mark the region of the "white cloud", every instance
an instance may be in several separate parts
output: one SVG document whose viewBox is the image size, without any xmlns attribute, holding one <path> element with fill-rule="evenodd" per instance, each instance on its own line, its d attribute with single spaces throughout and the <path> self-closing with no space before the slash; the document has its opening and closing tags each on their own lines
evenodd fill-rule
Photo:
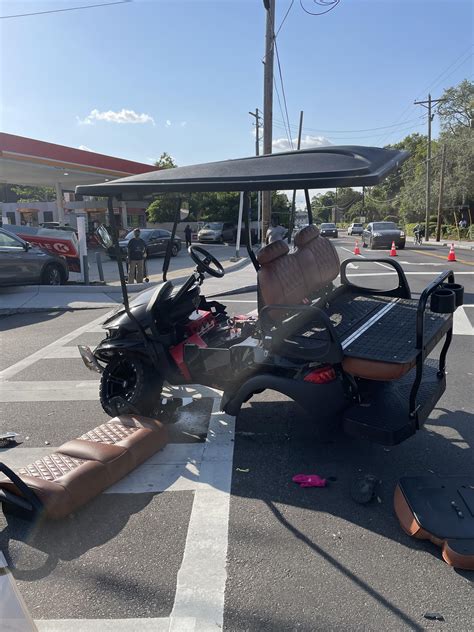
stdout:
<svg viewBox="0 0 474 632">
<path fill-rule="evenodd" d="M 321 136 L 317 136 L 305 135 L 301 140 L 301 149 L 306 149 L 315 147 L 331 145 L 332 143 L 326 138 Z M 273 140 L 272 144 L 273 150 L 280 151 L 287 151 L 291 150 L 290 144 L 287 138 L 281 138 Z M 295 150 L 297 146 L 297 138 L 292 139 Z"/>
<path fill-rule="evenodd" d="M 166 124 L 165 122 L 166 127 L 171 127 L 172 124 L 170 120 L 166 120 Z"/>
<path fill-rule="evenodd" d="M 95 151 L 90 148 L 84 145 L 80 145 L 78 148 L 78 149 L 91 152 L 93 152 Z"/>
<path fill-rule="evenodd" d="M 139 114 L 132 110 L 124 109 L 115 112 L 111 110 L 102 112 L 97 109 L 94 109 L 83 119 L 76 117 L 80 124 L 91 125 L 98 121 L 103 121 L 111 123 L 126 124 L 143 124 L 150 123 L 155 126 L 154 118 L 145 113 Z"/>
<path fill-rule="evenodd" d="M 187 121 L 181 121 L 180 125 L 181 127 L 185 127 L 187 125 Z"/>
</svg>

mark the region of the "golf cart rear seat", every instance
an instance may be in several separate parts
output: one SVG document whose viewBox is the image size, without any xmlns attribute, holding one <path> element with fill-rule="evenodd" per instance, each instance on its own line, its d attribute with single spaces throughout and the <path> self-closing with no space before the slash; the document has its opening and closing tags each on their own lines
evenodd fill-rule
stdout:
<svg viewBox="0 0 474 632">
<path fill-rule="evenodd" d="M 273 351 L 285 356 L 317 361 L 341 362 L 344 370 L 355 377 L 384 381 L 395 380 L 404 376 L 414 367 L 421 348 L 417 344 L 417 319 L 419 301 L 410 299 L 410 291 L 402 269 L 395 261 L 387 260 L 399 274 L 399 287 L 392 291 L 365 290 L 352 285 L 345 276 L 346 261 L 341 266 L 335 249 L 331 242 L 322 236 L 313 224 L 299 232 L 295 237 L 296 250 L 290 253 L 287 244 L 282 241 L 272 242 L 258 253 L 259 268 L 258 275 L 259 309 L 265 329 L 276 327 L 271 336 Z M 423 345 L 425 357 L 452 327 L 452 313 L 442 314 L 425 310 L 423 328 Z M 328 336 L 334 342 L 333 349 L 339 349 L 341 358 L 323 354 L 328 347 Z M 336 289 L 332 283 L 340 273 L 342 286 Z M 318 298 L 319 311 L 309 304 Z"/>
<path fill-rule="evenodd" d="M 167 428 L 157 420 L 134 416 L 123 416 L 114 418 L 76 439 L 66 442 L 56 451 L 19 470 L 17 474 L 0 462 L 0 498 L 5 514 L 10 513 L 28 519 L 33 519 L 40 516 L 52 519 L 61 519 L 75 511 L 126 475 L 164 446 L 167 442 Z"/>
</svg>

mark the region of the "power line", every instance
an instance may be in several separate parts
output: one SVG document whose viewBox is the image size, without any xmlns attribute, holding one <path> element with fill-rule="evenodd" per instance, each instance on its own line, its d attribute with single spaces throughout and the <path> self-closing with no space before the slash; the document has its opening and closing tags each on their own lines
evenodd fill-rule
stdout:
<svg viewBox="0 0 474 632">
<path fill-rule="evenodd" d="M 284 114 L 281 102 L 279 91 L 277 85 L 275 77 L 274 80 L 274 87 L 276 92 L 280 110 L 283 119 L 284 118 Z M 283 126 L 289 145 L 290 149 L 292 146 L 291 131 L 286 127 L 285 123 Z"/>
<path fill-rule="evenodd" d="M 306 127 L 305 129 L 310 131 L 314 131 L 326 133 L 335 133 L 339 134 L 348 133 L 356 133 L 370 131 L 376 131 L 401 126 L 407 123 L 420 120 L 424 116 L 418 116 L 411 119 L 408 119 L 399 123 L 383 126 L 372 128 L 359 129 L 351 130 L 331 130 L 318 128 L 314 128 Z M 297 126 L 292 124 L 292 128 Z"/>
<path fill-rule="evenodd" d="M 291 0 L 291 1 L 290 5 L 277 30 L 274 37 L 276 38 L 281 30 L 293 6 L 295 0 Z"/>
<path fill-rule="evenodd" d="M 0 19 L 7 19 L 23 17 L 33 16 L 71 11 L 94 8 L 115 5 L 127 3 L 133 0 L 117 0 L 112 2 L 98 4 L 73 7 L 61 9 L 48 10 L 44 11 L 27 13 L 13 15 L 1 16 L 0 15 Z"/>
<path fill-rule="evenodd" d="M 303 4 L 303 0 L 300 0 L 300 5 L 303 10 L 308 14 L 314 16 L 318 16 L 323 15 L 331 11 L 339 4 L 340 0 L 330 0 L 326 1 L 322 0 L 313 0 L 314 3 L 323 6 L 332 5 L 324 11 L 315 13 L 309 11 L 305 8 Z"/>
<path fill-rule="evenodd" d="M 346 139 L 359 140 L 369 139 L 374 138 L 379 135 L 375 134 L 359 135 L 354 135 L 346 134 L 342 136 L 334 139 L 338 141 Z M 421 122 L 417 125 L 412 125 L 408 127 L 404 128 L 400 128 L 394 131 L 402 133 L 403 132 L 416 130 L 422 127 L 425 123 Z M 282 128 L 287 129 L 285 124 L 277 121 L 274 123 L 274 127 L 278 127 Z M 311 128 L 305 128 L 304 131 L 305 134 L 311 135 L 310 132 L 315 130 L 311 130 Z M 292 126 L 293 132 L 294 130 L 294 126 Z M 423 117 L 424 120 L 427 117 Z"/>
<path fill-rule="evenodd" d="M 274 41 L 274 45 L 277 59 L 277 62 L 282 91 L 283 99 L 285 108 L 286 118 L 289 133 L 290 137 L 290 141 L 291 149 L 294 149 L 293 142 L 291 137 L 291 133 L 289 117 L 288 112 L 286 96 L 285 92 L 283 79 L 280 61 L 277 43 L 275 37 Z"/>
</svg>

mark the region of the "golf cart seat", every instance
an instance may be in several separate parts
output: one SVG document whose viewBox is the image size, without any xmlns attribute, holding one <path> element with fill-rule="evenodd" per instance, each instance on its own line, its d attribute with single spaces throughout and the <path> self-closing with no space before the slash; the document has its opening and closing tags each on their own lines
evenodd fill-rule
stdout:
<svg viewBox="0 0 474 632">
<path fill-rule="evenodd" d="M 56 451 L 15 472 L 0 462 L 0 501 L 6 514 L 10 513 L 26 519 L 34 519 L 39 516 L 54 519 L 61 519 L 72 513 L 122 478 L 167 444 L 167 428 L 157 420 L 135 416 L 121 416 L 112 419 L 81 436 L 62 445 Z"/>
<path fill-rule="evenodd" d="M 332 283 L 340 273 L 340 263 L 335 249 L 330 241 L 320 235 L 316 227 L 310 224 L 295 236 L 296 251 L 290 253 L 287 244 L 282 241 L 273 242 L 259 252 L 258 260 L 261 267 L 258 274 L 259 310 L 265 330 L 275 328 L 271 335 L 273 352 L 289 357 L 342 364 L 344 370 L 352 376 L 381 381 L 397 380 L 407 374 L 415 365 L 419 351 L 416 347 L 416 325 L 418 301 L 411 299 L 402 268 L 392 261 L 406 287 L 405 298 L 375 291 L 358 292 L 344 283 L 337 290 Z M 426 354 L 430 352 L 452 325 L 452 314 L 438 314 L 427 310 L 424 326 L 424 342 Z M 332 339 L 332 349 L 339 349 L 339 354 L 324 355 L 324 350 L 329 348 Z M 319 299 L 317 310 L 309 306 L 314 299 Z"/>
</svg>

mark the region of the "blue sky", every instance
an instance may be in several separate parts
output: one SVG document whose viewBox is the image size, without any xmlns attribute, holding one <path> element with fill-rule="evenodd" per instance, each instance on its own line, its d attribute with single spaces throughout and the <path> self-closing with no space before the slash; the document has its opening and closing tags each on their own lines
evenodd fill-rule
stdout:
<svg viewBox="0 0 474 632">
<path fill-rule="evenodd" d="M 265 16 L 262 0 L 172 0 L 135 0 L 126 4 L 53 14 L 1 20 L 1 129 L 4 131 L 144 162 L 157 158 L 164 150 L 172 154 L 180 165 L 251 155 L 255 151 L 250 111 L 262 106 L 263 65 Z M 472 75 L 473 6 L 469 0 L 344 0 L 331 12 L 319 17 L 306 14 L 296 0 L 277 38 L 290 120 L 296 131 L 300 109 L 305 112 L 304 137 L 307 144 L 318 144 L 320 137 L 336 144 L 378 145 L 396 141 L 410 132 L 427 130 L 423 110 L 412 101 L 426 97 L 429 88 L 435 98 L 445 89 Z M 2 16 L 98 3 L 103 0 L 4 0 L 0 10 Z M 287 144 L 278 102 L 275 95 L 275 147 L 284 149 Z M 277 28 L 291 0 L 277 0 Z M 399 124 L 395 127 L 363 132 L 353 131 Z M 313 10 L 312 0 L 301 0 L 306 8 Z"/>
</svg>

